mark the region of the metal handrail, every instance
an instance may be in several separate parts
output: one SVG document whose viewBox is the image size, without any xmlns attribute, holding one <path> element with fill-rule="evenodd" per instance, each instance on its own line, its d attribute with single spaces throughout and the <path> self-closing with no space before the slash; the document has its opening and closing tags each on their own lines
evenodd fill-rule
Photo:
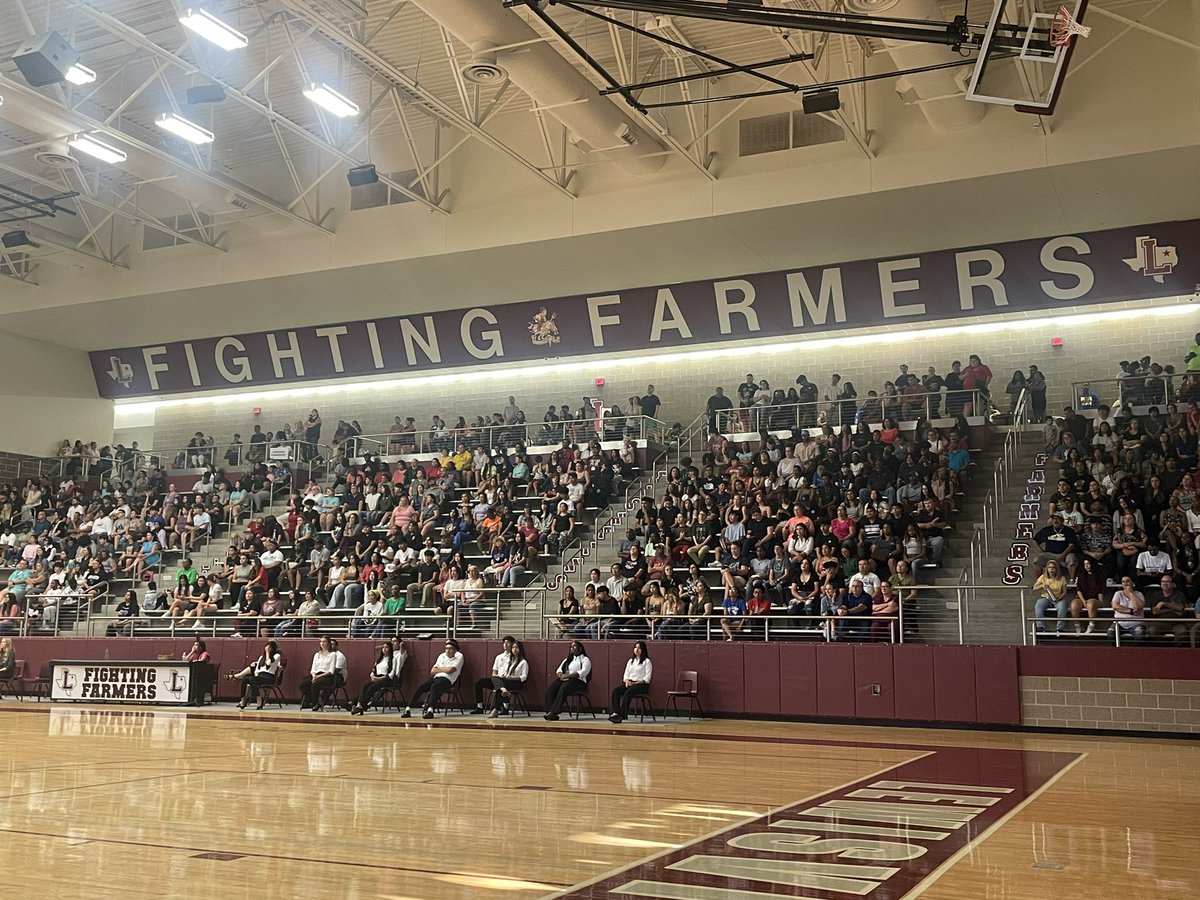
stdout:
<svg viewBox="0 0 1200 900">
<path fill-rule="evenodd" d="M 1116 408 L 1127 404 L 1134 408 L 1154 406 L 1164 407 L 1169 403 L 1175 402 L 1200 375 L 1196 372 L 1181 372 L 1169 373 L 1164 371 L 1158 374 L 1128 375 L 1096 380 L 1071 382 L 1072 407 L 1077 411 L 1096 410 L 1101 404 Z M 1091 393 L 1099 399 L 1099 403 L 1085 402 L 1083 386 L 1089 386 Z M 1161 381 L 1161 388 L 1152 384 L 1148 387 L 1146 381 Z M 1116 400 L 1104 400 L 1104 393 L 1113 396 Z"/>
<path fill-rule="evenodd" d="M 881 425 L 885 417 L 892 417 L 897 424 L 927 420 L 954 418 L 945 414 L 952 398 L 963 401 L 960 411 L 970 405 L 972 417 L 988 418 L 991 408 L 985 394 L 978 389 L 897 396 L 893 403 L 884 404 L 884 398 L 857 397 L 854 401 L 857 409 L 854 422 L 841 422 L 841 401 L 815 401 L 807 403 L 770 404 L 717 411 L 716 420 L 717 430 L 724 435 L 817 428 L 827 424 L 837 428 L 862 421 L 872 425 Z M 864 411 L 864 404 L 874 404 L 878 404 L 878 413 L 873 409 Z M 938 416 L 933 415 L 936 406 Z"/>
<path fill-rule="evenodd" d="M 360 455 L 364 445 L 374 453 L 385 457 L 453 452 L 460 445 L 471 451 L 481 446 L 490 451 L 497 448 L 509 449 L 518 445 L 529 447 L 558 447 L 564 442 L 587 442 L 596 439 L 606 442 L 622 440 L 626 437 L 636 440 L 662 444 L 671 428 L 665 423 L 647 416 L 621 416 L 602 418 L 599 431 L 595 420 L 578 420 L 548 423 L 532 422 L 485 426 L 480 428 L 468 427 L 464 432 L 448 426 L 444 431 L 427 429 L 402 433 L 381 433 L 363 434 L 347 440 L 356 442 L 354 456 Z M 611 429 L 617 431 L 617 436 L 606 436 Z"/>
<path fill-rule="evenodd" d="M 94 594 L 76 591 L 65 594 L 59 594 L 51 595 L 57 602 L 58 609 L 54 617 L 53 635 L 34 635 L 33 630 L 42 619 L 35 619 L 31 617 L 30 601 L 46 597 L 46 592 L 25 595 L 25 605 L 18 630 L 21 637 L 46 636 L 58 637 L 60 633 L 60 620 L 62 612 L 62 600 L 75 599 L 78 609 L 85 605 L 89 606 L 96 601 L 103 601 L 110 596 L 108 583 L 104 583 L 101 589 Z M 90 607 L 87 618 L 91 620 Z"/>
<path fill-rule="evenodd" d="M 796 615 L 788 613 L 785 609 L 773 608 L 769 614 L 746 614 L 734 616 L 718 613 L 707 616 L 644 614 L 579 614 L 568 616 L 560 614 L 547 614 L 543 616 L 543 637 L 549 637 L 551 622 L 564 634 L 557 621 L 570 618 L 586 632 L 588 623 L 597 625 L 593 639 L 609 640 L 626 639 L 626 635 L 611 636 L 600 631 L 603 622 L 637 622 L 646 624 L 651 638 L 659 637 L 651 623 L 678 622 L 681 626 L 704 622 L 704 641 L 724 639 L 719 625 L 724 619 L 763 624 L 763 641 L 770 641 L 772 629 L 778 636 L 781 632 L 792 633 L 800 629 L 791 624 L 781 624 L 781 620 L 811 623 L 804 631 L 814 635 L 820 634 L 827 643 L 839 640 L 835 630 L 828 627 L 832 623 L 845 623 L 861 627 L 867 633 L 859 639 L 886 642 L 870 634 L 875 630 L 868 626 L 874 623 L 888 622 L 888 643 L 900 643 L 901 616 L 876 616 Z"/>
<path fill-rule="evenodd" d="M 291 615 L 259 616 L 237 620 L 228 615 L 207 615 L 203 617 L 202 627 L 196 628 L 194 619 L 173 618 L 141 614 L 137 617 L 96 616 L 89 618 L 88 637 L 104 636 L 94 634 L 93 623 L 100 624 L 119 623 L 128 627 L 129 631 L 118 635 L 125 637 L 150 632 L 158 636 L 166 628 L 171 637 L 186 637 L 190 635 L 216 637 L 236 622 L 254 622 L 253 634 L 245 637 L 257 637 L 260 626 L 265 623 L 277 626 L 286 622 L 296 622 L 302 635 L 311 633 L 331 634 L 350 638 L 357 618 L 353 615 L 329 615 L 306 616 Z M 454 614 L 418 613 L 408 612 L 400 615 L 372 617 L 373 622 L 394 623 L 398 626 L 405 623 L 429 623 L 434 628 L 422 630 L 443 632 L 448 636 L 454 636 L 457 625 Z M 305 627 L 306 619 L 315 619 L 320 623 L 315 631 Z"/>
<path fill-rule="evenodd" d="M 1039 635 L 1048 634 L 1067 638 L 1095 636 L 1112 637 L 1116 647 L 1122 646 L 1122 634 L 1137 628 L 1151 630 L 1163 625 L 1184 625 L 1188 629 L 1190 648 L 1196 648 L 1200 639 L 1200 618 L 1173 618 L 1154 617 L 1119 619 L 1108 617 L 1092 619 L 1088 618 L 1071 618 L 1064 620 L 1048 616 L 1026 616 L 1025 621 L 1028 626 L 1028 636 L 1033 639 L 1028 642 L 1036 646 Z M 1057 625 L 1065 623 L 1074 624 L 1078 630 L 1083 624 L 1103 623 L 1103 631 L 1096 631 L 1089 634 L 1085 631 L 1058 630 Z M 1125 643 L 1140 643 L 1148 638 L 1159 636 L 1148 634 L 1142 635 L 1124 634 Z M 1040 622 L 1043 630 L 1037 629 Z M 1051 629 L 1050 623 L 1054 623 L 1055 628 Z"/>
</svg>

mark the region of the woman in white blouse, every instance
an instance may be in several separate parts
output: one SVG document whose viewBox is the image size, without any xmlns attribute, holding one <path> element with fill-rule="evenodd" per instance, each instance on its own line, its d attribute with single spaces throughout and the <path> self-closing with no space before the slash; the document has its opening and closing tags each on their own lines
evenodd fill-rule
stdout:
<svg viewBox="0 0 1200 900">
<path fill-rule="evenodd" d="M 259 687 L 275 684 L 281 670 L 282 658 L 275 640 L 266 643 L 263 653 L 253 664 L 236 673 L 227 673 L 227 681 L 241 681 L 239 709 L 245 709 L 249 702 L 257 700 L 257 709 L 263 710 L 265 699 L 259 696 Z"/>
<path fill-rule="evenodd" d="M 342 655 L 336 651 L 333 641 L 328 636 L 321 636 L 318 650 L 314 655 L 309 674 L 300 683 L 301 699 L 300 710 L 312 708 L 316 711 L 321 710 L 328 695 L 344 682 L 344 662 L 340 667 L 338 657 Z"/>
<path fill-rule="evenodd" d="M 626 664 L 622 683 L 612 690 L 609 720 L 617 724 L 627 719 L 629 704 L 635 696 L 644 696 L 648 694 L 652 675 L 652 665 L 645 641 L 640 640 L 634 643 L 633 654 Z"/>
<path fill-rule="evenodd" d="M 549 721 L 558 721 L 560 711 L 565 703 L 568 695 L 585 692 L 592 670 L 592 664 L 581 642 L 575 640 L 570 643 L 569 652 L 557 669 L 555 678 L 548 687 L 545 698 L 546 711 L 544 718 Z"/>
<path fill-rule="evenodd" d="M 367 680 L 359 691 L 356 703 L 350 711 L 352 715 L 363 715 L 373 699 L 376 693 L 392 684 L 393 654 L 393 648 L 390 642 L 385 642 L 378 647 L 377 657 Z"/>
</svg>

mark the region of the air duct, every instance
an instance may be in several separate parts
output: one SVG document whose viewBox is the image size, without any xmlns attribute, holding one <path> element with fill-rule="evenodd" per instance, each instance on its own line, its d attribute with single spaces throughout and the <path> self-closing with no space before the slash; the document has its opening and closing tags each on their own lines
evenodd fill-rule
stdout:
<svg viewBox="0 0 1200 900">
<path fill-rule="evenodd" d="M 631 174 L 643 175 L 656 173 L 665 163 L 664 148 L 657 138 L 611 99 L 601 95 L 595 86 L 547 42 L 541 41 L 537 32 L 512 10 L 504 8 L 499 0 L 413 0 L 414 4 L 463 43 L 477 52 L 473 60 L 484 61 L 507 73 L 510 81 L 532 98 L 534 102 L 560 121 L 582 145 L 590 146 Z M 486 48 L 502 48 L 495 52 Z"/>
<path fill-rule="evenodd" d="M 976 125 L 986 113 L 986 105 L 965 100 L 959 79 L 960 69 L 951 68 L 903 76 L 897 84 L 897 91 L 906 102 L 917 104 L 933 130 L 940 132 L 960 130 Z M 936 0 L 845 0 L 846 12 L 868 15 L 886 15 L 893 18 L 920 19 L 941 21 L 945 18 Z M 884 40 L 882 44 L 900 70 L 951 62 L 959 58 L 947 46 L 900 41 Z"/>
</svg>

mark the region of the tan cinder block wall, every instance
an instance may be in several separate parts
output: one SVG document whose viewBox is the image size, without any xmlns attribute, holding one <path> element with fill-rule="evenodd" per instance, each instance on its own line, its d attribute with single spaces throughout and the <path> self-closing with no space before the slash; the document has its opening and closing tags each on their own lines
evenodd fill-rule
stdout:
<svg viewBox="0 0 1200 900">
<path fill-rule="evenodd" d="M 1021 676 L 1020 685 L 1023 725 L 1034 726 L 1200 733 L 1200 680 Z"/>
<path fill-rule="evenodd" d="M 493 369 L 485 379 L 405 383 L 306 397 L 302 392 L 160 408 L 156 414 L 154 446 L 159 449 L 182 446 L 197 429 L 213 435 L 220 444 L 237 432 L 247 437 L 256 421 L 272 431 L 304 417 L 313 405 L 320 409 L 327 424 L 323 437 L 331 435 L 338 418 L 359 420 L 366 433 L 387 432 L 394 415 L 415 417 L 418 428 L 426 428 L 433 414 L 443 415 L 451 425 L 459 414 L 468 418 L 501 410 L 511 393 L 530 421 L 540 421 L 548 404 L 579 406 L 584 396 L 600 397 L 625 409 L 627 398 L 653 382 L 664 405 L 658 416 L 668 422 L 692 422 L 718 383 L 731 393 L 749 372 L 786 391 L 801 372 L 823 389 L 835 371 L 854 384 L 860 397 L 898 375 L 901 362 L 920 375 L 932 364 L 944 375 L 955 358 L 966 364 L 969 355 L 977 352 L 996 374 L 993 388 L 1002 407 L 1008 408 L 1003 388 L 1015 370 L 1036 363 L 1049 379 L 1048 406 L 1052 412 L 1069 403 L 1071 382 L 1115 377 L 1119 361 L 1148 354 L 1157 361 L 1182 368 L 1182 358 L 1200 324 L 1200 307 L 1194 315 L 1144 316 L 1086 322 L 1065 317 L 1055 324 L 1035 327 L 1020 322 L 968 333 L 952 329 L 929 337 L 909 338 L 902 334 L 815 342 L 810 346 L 786 350 L 755 344 L 668 360 L 602 360 L 557 369 L 549 365 L 532 376 Z M 1112 401 L 1112 388 L 1097 390 L 1105 401 Z M 1052 349 L 1050 339 L 1062 336 L 1065 346 Z M 594 387 L 597 376 L 607 379 L 602 390 Z M 256 405 L 263 410 L 257 418 L 250 413 Z"/>
</svg>

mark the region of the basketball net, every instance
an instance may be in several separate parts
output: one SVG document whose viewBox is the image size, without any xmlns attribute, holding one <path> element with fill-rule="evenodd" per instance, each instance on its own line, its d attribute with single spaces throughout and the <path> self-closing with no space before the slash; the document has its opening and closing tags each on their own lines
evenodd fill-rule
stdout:
<svg viewBox="0 0 1200 900">
<path fill-rule="evenodd" d="M 1050 29 L 1049 43 L 1056 48 L 1068 45 L 1074 36 L 1087 37 L 1091 34 L 1091 28 L 1083 25 L 1076 20 L 1066 6 L 1060 6 L 1053 19 Z"/>
</svg>

